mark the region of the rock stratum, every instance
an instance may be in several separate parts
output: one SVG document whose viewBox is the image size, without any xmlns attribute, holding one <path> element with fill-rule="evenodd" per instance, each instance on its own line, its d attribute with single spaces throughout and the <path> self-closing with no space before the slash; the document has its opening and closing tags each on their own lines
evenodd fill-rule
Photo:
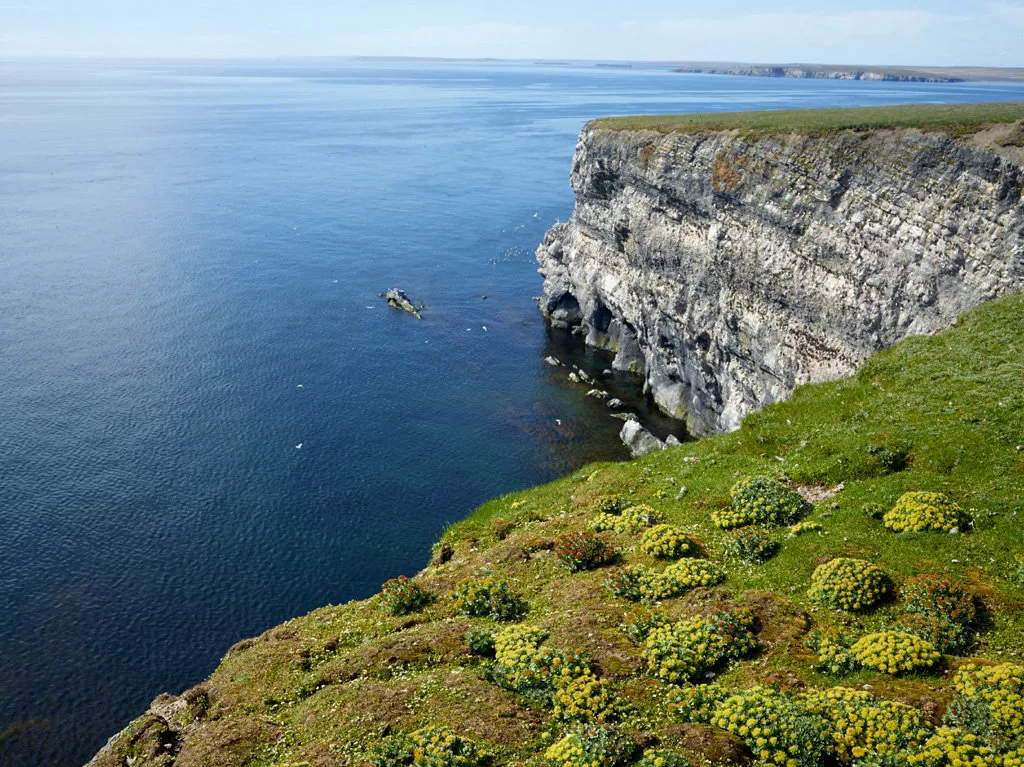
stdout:
<svg viewBox="0 0 1024 767">
<path fill-rule="evenodd" d="M 614 351 L 616 368 L 641 370 L 659 408 L 686 420 L 695 434 L 734 430 L 746 413 L 786 397 L 797 385 L 849 376 L 865 358 L 907 336 L 934 332 L 982 301 L 1024 287 L 1024 217 L 1021 124 L 993 126 L 963 132 L 903 128 L 815 132 L 621 129 L 598 121 L 587 125 L 580 136 L 570 176 L 577 202 L 570 221 L 553 226 L 536 252 L 545 283 L 540 308 L 553 325 L 575 328 L 589 345 Z"/>
</svg>

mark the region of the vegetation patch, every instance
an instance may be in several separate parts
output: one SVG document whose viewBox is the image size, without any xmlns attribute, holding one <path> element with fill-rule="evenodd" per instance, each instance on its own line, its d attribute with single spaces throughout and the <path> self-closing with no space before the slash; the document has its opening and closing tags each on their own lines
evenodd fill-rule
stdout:
<svg viewBox="0 0 1024 767">
<path fill-rule="evenodd" d="M 869 562 L 858 559 L 838 557 L 816 568 L 811 578 L 810 597 L 828 606 L 847 611 L 856 611 L 865 609 L 876 605 L 890 593 L 891 579 L 885 571 Z"/>
<path fill-rule="evenodd" d="M 747 616 L 720 611 L 706 617 L 695 617 L 687 620 L 651 628 L 644 639 L 643 657 L 651 675 L 672 684 L 682 684 L 708 672 L 724 660 L 741 658 L 755 649 L 757 644 L 749 629 L 751 621 Z"/>
<path fill-rule="evenodd" d="M 725 539 L 727 550 L 741 560 L 747 563 L 755 564 L 764 562 L 771 558 L 779 549 L 779 544 L 768 530 L 752 525 L 734 529 L 728 532 Z"/>
<path fill-rule="evenodd" d="M 896 532 L 921 532 L 928 531 L 959 532 L 968 524 L 969 520 L 962 510 L 946 496 L 940 493 L 915 491 L 903 494 L 892 509 L 884 515 L 883 522 L 887 528 Z"/>
<path fill-rule="evenodd" d="M 375 746 L 371 754 L 371 760 L 374 767 L 481 767 L 489 762 L 489 755 L 475 744 L 446 728 L 424 728 L 408 734 L 396 734 L 382 740 Z"/>
<path fill-rule="evenodd" d="M 556 555 L 565 567 L 571 572 L 578 572 L 597 568 L 614 560 L 617 555 L 615 549 L 604 539 L 588 531 L 577 531 L 563 536 L 556 540 L 554 550 Z"/>
<path fill-rule="evenodd" d="M 719 763 L 880 767 L 1023 767 L 1024 589 L 1018 556 L 1024 552 L 1024 373 L 1024 297 L 1011 296 L 964 315 L 947 332 L 907 340 L 867 361 L 852 378 L 798 388 L 790 399 L 746 416 L 741 429 L 624 462 L 593 465 L 552 483 L 494 499 L 444 532 L 433 560 L 409 582 L 436 599 L 396 616 L 380 597 L 321 608 L 236 645 L 202 686 L 202 699 L 163 697 L 97 760 L 98 767 L 221 767 L 356 767 L 373 763 L 375 752 L 406 764 L 443 765 L 453 758 L 489 754 L 493 767 L 546 764 L 570 767 L 678 767 L 677 750 L 696 767 Z M 784 542 L 774 556 L 755 567 L 727 566 L 734 558 L 719 544 L 726 535 L 714 517 L 733 512 L 730 490 L 745 477 L 770 477 L 785 491 L 795 482 L 830 489 L 814 498 L 813 518 L 823 529 L 786 536 L 809 520 L 757 523 Z M 895 534 L 880 521 L 907 492 L 941 492 L 974 520 L 967 535 L 932 532 Z M 569 574 L 553 549 L 556 540 L 587 530 L 606 513 L 620 565 Z M 708 547 L 673 561 L 644 546 L 645 530 L 666 524 Z M 432 731 L 430 746 L 408 748 L 412 732 Z M 892 646 L 866 638 L 895 630 L 906 637 Z M 873 645 L 866 667 L 853 650 Z M 919 663 L 945 651 L 944 663 Z"/>
<path fill-rule="evenodd" d="M 384 583 L 382 587 L 382 603 L 390 614 L 397 616 L 403 615 L 420 610 L 432 601 L 432 595 L 411 579 L 405 576 L 399 576 Z"/>
<path fill-rule="evenodd" d="M 790 524 L 804 513 L 804 500 L 799 494 L 776 481 L 766 477 L 748 477 L 737 482 L 730 490 L 730 504 L 728 508 L 712 511 L 712 519 L 720 528 L 727 529 L 751 525 L 773 525 Z"/>
<path fill-rule="evenodd" d="M 660 523 L 665 519 L 663 513 L 646 504 L 641 504 L 625 508 L 621 513 L 615 514 L 600 511 L 591 522 L 591 529 L 597 532 L 611 531 L 622 534 L 635 535 L 647 528 Z"/>
<path fill-rule="evenodd" d="M 851 649 L 853 655 L 860 666 L 892 675 L 931 668 L 941 659 L 941 655 L 934 645 L 916 635 L 903 632 L 885 631 L 866 635 L 856 642 Z"/>
<path fill-rule="evenodd" d="M 462 614 L 473 617 L 490 617 L 501 621 L 516 620 L 526 611 L 526 603 L 513 593 L 508 583 L 491 577 L 476 579 L 467 579 L 460 582 L 456 587 L 452 596 L 457 610 Z"/>
<path fill-rule="evenodd" d="M 664 133 L 704 133 L 716 131 L 740 130 L 753 135 L 768 135 L 794 133 L 813 135 L 827 135 L 843 131 L 864 131 L 899 128 L 911 128 L 950 135 L 970 134 L 991 125 L 1009 124 L 1024 120 L 1024 102 L 995 102 L 971 104 L 901 105 L 896 106 L 806 110 L 770 110 L 762 111 L 617 117 L 596 120 L 589 124 L 599 129 L 616 130 L 646 130 Z"/>
<path fill-rule="evenodd" d="M 646 553 L 658 559 L 678 559 L 685 556 L 694 556 L 700 551 L 696 542 L 680 528 L 672 525 L 661 524 L 648 529 L 644 533 L 641 539 L 641 549 Z"/>
</svg>

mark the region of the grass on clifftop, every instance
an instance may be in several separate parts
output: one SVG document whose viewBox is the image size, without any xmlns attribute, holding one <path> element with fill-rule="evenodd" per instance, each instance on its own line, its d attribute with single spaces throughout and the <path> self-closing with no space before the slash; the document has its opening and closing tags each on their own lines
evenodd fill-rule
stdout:
<svg viewBox="0 0 1024 767">
<path fill-rule="evenodd" d="M 798 133 L 813 135 L 822 135 L 846 130 L 863 131 L 890 128 L 907 128 L 958 135 L 972 133 L 989 125 L 1013 123 L 1024 119 L 1024 102 L 993 102 L 968 104 L 925 104 L 859 108 L 755 111 L 744 112 L 612 117 L 595 120 L 590 124 L 602 129 L 621 130 L 649 130 L 664 133 L 700 133 L 716 131 L 737 130 L 758 134 Z"/>
<path fill-rule="evenodd" d="M 474 767 L 475 751 L 461 761 L 444 755 L 459 744 L 435 733 L 412 745 L 402 735 L 426 727 L 444 727 L 486 749 L 494 766 L 522 762 L 548 751 L 537 767 L 586 767 L 563 737 L 569 715 L 605 712 L 627 738 L 623 750 L 606 730 L 586 742 L 603 739 L 609 767 L 639 766 L 639 749 L 657 746 L 677 755 L 651 757 L 641 767 L 681 767 L 680 755 L 693 764 L 750 763 L 754 741 L 748 723 L 764 712 L 781 717 L 768 725 L 811 738 L 822 719 L 794 713 L 801 694 L 842 685 L 870 702 L 832 744 L 818 763 L 809 752 L 773 761 L 788 766 L 852 764 L 879 737 L 903 738 L 895 754 L 863 765 L 946 767 L 953 764 L 1020 765 L 1019 733 L 997 744 L 1001 756 L 968 762 L 955 749 L 969 742 L 968 727 L 991 733 L 995 717 L 1021 710 L 1020 699 L 1003 698 L 999 709 L 973 699 L 953 705 L 955 676 L 967 663 L 1021 662 L 1024 651 L 1024 588 L 1018 556 L 1024 548 L 1024 297 L 1015 294 L 965 315 L 950 329 L 931 337 L 915 337 L 873 357 L 850 379 L 798 388 L 791 399 L 748 417 L 737 432 L 676 446 L 635 461 L 591 465 L 562 480 L 493 500 L 445 532 L 430 566 L 409 582 L 392 584 L 389 595 L 320 609 L 235 645 L 208 681 L 133 724 L 98 762 L 100 766 L 261 767 L 375 764 L 382 767 L 417 765 Z M 643 504 L 671 525 L 705 572 L 725 571 L 724 581 L 660 600 L 672 628 L 647 646 L 621 629 L 635 605 L 607 590 L 614 563 L 581 570 L 604 554 L 579 536 L 567 544 L 571 569 L 558 560 L 560 538 L 592 529 L 600 518 L 621 528 L 600 534 L 618 552 L 619 564 L 661 573 L 666 565 L 620 517 L 597 516 L 612 495 L 629 505 Z M 903 629 L 913 623 L 907 586 L 920 573 L 941 576 L 968 591 L 978 612 L 967 645 L 934 661 L 934 652 L 910 649 L 909 661 L 933 666 L 899 674 L 883 673 L 836 646 L 838 660 L 829 671 L 807 645 L 808 631 L 845 633 L 849 645 L 874 632 Z M 779 552 L 762 564 L 743 562 L 714 519 L 730 509 L 730 488 L 752 475 L 776 479 L 808 497 L 805 532 L 791 537 L 783 526 L 768 526 Z M 897 586 L 873 609 L 846 613 L 811 598 L 808 587 L 815 568 L 840 556 L 871 561 Z M 554 667 L 581 669 L 568 655 L 537 651 L 522 634 L 514 666 L 503 666 L 470 649 L 487 652 L 488 638 L 510 625 L 540 628 L 555 650 L 578 649 L 588 654 L 594 679 L 555 699 L 561 720 L 542 687 Z M 942 492 L 974 520 L 956 532 L 895 533 L 869 512 L 890 509 L 908 491 Z M 712 653 L 693 681 L 718 683 L 708 690 L 746 690 L 756 683 L 776 686 L 726 708 L 718 727 L 670 705 L 681 692 L 705 689 L 671 683 L 671 674 Z M 512 622 L 465 615 L 452 597 L 460 581 L 488 578 L 506 583 L 521 602 Z M 726 652 L 701 632 L 701 615 L 732 613 Z M 874 666 L 885 663 L 884 641 L 857 642 Z M 957 730 L 939 729 L 947 710 L 960 717 Z M 863 691 L 912 708 L 882 706 Z M 911 730 L 935 741 L 924 753 Z M 462 591 L 468 606 L 482 591 Z M 371 751 L 385 737 L 390 750 Z M 728 718 L 745 704 L 740 721 Z M 394 616 L 393 605 L 411 610 Z"/>
</svg>

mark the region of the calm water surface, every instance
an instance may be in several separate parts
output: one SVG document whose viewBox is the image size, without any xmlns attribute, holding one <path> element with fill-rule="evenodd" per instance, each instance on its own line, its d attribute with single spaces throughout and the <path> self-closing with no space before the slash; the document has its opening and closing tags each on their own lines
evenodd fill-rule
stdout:
<svg viewBox="0 0 1024 767">
<path fill-rule="evenodd" d="M 489 497 L 550 479 L 593 459 L 622 458 L 617 422 L 542 358 L 573 353 L 543 327 L 531 298 L 541 291 L 532 253 L 547 226 L 572 212 L 568 173 L 577 133 L 586 119 L 611 114 L 1024 98 L 1021 86 L 805 82 L 672 74 L 667 71 L 498 64 L 305 61 L 300 63 L 0 63 L 0 673 L 0 765 L 79 765 L 162 690 L 179 691 L 208 676 L 229 644 L 317 606 L 369 596 L 387 577 L 419 570 L 440 531 Z M 396 284 L 427 304 L 422 321 L 386 309 L 377 294 Z"/>
</svg>

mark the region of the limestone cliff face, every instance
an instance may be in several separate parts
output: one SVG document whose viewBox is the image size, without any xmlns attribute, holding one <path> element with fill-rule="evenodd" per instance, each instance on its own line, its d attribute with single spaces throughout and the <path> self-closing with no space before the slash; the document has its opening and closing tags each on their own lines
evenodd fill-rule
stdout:
<svg viewBox="0 0 1024 767">
<path fill-rule="evenodd" d="M 581 135 L 570 176 L 577 203 L 570 221 L 553 226 L 536 252 L 545 280 L 541 309 L 553 324 L 577 328 L 589 344 L 616 351 L 615 367 L 642 370 L 657 404 L 669 414 L 685 415 L 695 434 L 736 429 L 745 413 L 786 396 L 800 383 L 833 379 L 851 373 L 865 357 L 909 335 L 930 333 L 952 322 L 965 309 L 1005 292 L 1024 289 L 1024 152 L 995 133 L 961 140 L 909 130 L 846 132 L 828 136 L 778 135 L 749 138 L 734 132 L 679 134 L 613 130 L 590 124 Z"/>
</svg>

